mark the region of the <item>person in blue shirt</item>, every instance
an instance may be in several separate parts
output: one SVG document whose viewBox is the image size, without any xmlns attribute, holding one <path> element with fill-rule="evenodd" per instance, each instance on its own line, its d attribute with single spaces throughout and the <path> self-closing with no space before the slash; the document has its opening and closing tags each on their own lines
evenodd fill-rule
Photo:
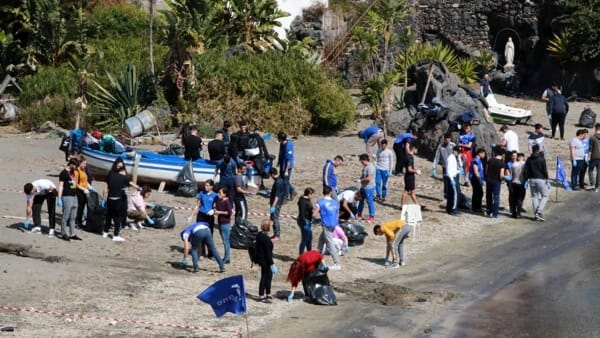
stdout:
<svg viewBox="0 0 600 338">
<path fill-rule="evenodd" d="M 193 267 L 193 272 L 198 272 L 199 270 L 198 259 L 199 261 L 198 252 L 199 247 L 207 245 L 219 266 L 221 273 L 225 272 L 225 268 L 224 263 L 217 250 L 214 242 L 207 222 L 201 221 L 202 222 L 197 222 L 190 225 L 181 231 L 180 236 L 181 240 L 184 242 L 183 257 L 181 263 L 184 268 L 188 266 L 188 253 L 191 245 L 191 252 Z"/>
<path fill-rule="evenodd" d="M 382 129 L 375 125 L 366 128 L 362 130 L 358 133 L 358 137 L 363 139 L 366 145 L 366 151 L 369 156 L 373 157 L 377 148 L 380 146 L 380 141 L 384 139 L 385 135 Z"/>
<path fill-rule="evenodd" d="M 219 187 L 227 187 L 229 194 L 229 198 L 233 199 L 233 193 L 235 190 L 235 178 L 237 167 L 236 163 L 231 158 L 227 153 L 223 158 L 222 162 L 216 166 L 214 176 L 215 180 L 219 174 Z"/>
<path fill-rule="evenodd" d="M 396 156 L 395 175 L 402 175 L 405 165 L 406 159 L 406 155 L 410 146 L 413 146 L 416 138 L 411 129 L 407 129 L 405 133 L 399 135 L 394 141 L 393 150 Z"/>
<path fill-rule="evenodd" d="M 337 199 L 338 189 L 338 181 L 337 177 L 336 168 L 340 166 L 343 162 L 343 156 L 337 155 L 333 160 L 327 159 L 323 167 L 322 178 L 323 187 L 327 186 L 332 189 L 332 198 Z"/>
<path fill-rule="evenodd" d="M 214 186 L 215 184 L 213 180 L 207 180 L 204 185 L 204 190 L 198 193 L 196 203 L 192 209 L 192 213 L 189 217 L 187 222 L 191 223 L 196 215 L 196 222 L 206 222 L 208 225 L 210 231 L 211 237 L 214 232 L 214 212 L 215 202 L 218 195 L 214 190 Z M 206 251 L 204 246 L 202 246 L 201 251 L 202 256 L 205 256 Z M 210 255 L 207 257 L 211 257 Z"/>
<path fill-rule="evenodd" d="M 460 133 L 459 132 L 458 144 L 461 150 L 461 155 L 462 161 L 465 165 L 465 185 L 468 186 L 468 180 L 470 169 L 470 165 L 469 165 L 472 161 L 475 148 L 476 144 L 476 137 L 472 131 L 472 127 L 470 123 L 466 123 Z"/>
<path fill-rule="evenodd" d="M 471 183 L 472 189 L 472 204 L 471 202 L 472 211 L 474 212 L 483 214 L 482 204 L 483 194 L 483 187 L 485 183 L 485 168 L 482 160 L 484 160 L 486 156 L 486 153 L 484 149 L 481 148 L 476 151 L 476 155 L 473 159 L 470 165 L 470 169 L 468 177 Z"/>
<path fill-rule="evenodd" d="M 273 229 L 274 235 L 270 238 L 274 241 L 280 240 L 280 233 L 281 229 L 280 222 L 280 212 L 283 201 L 285 197 L 285 184 L 283 178 L 281 178 L 277 169 L 278 168 L 272 168 L 270 172 L 270 176 L 274 181 L 270 194 L 270 198 L 269 202 L 270 208 L 269 212 L 270 214 L 270 218 L 273 223 Z"/>
<path fill-rule="evenodd" d="M 282 132 L 278 132 L 278 140 L 280 144 L 278 162 L 280 173 L 284 181 L 285 187 L 285 197 L 289 200 L 293 200 L 297 194 L 294 187 L 291 184 L 292 169 L 294 168 L 294 146 L 292 141 L 287 139 L 287 135 Z"/>
<path fill-rule="evenodd" d="M 330 187 L 323 187 L 323 197 L 319 199 L 313 211 L 313 219 L 318 217 L 321 219 L 322 231 L 318 241 L 318 248 L 319 252 L 323 252 L 324 245 L 326 245 L 328 250 L 331 254 L 334 265 L 329 268 L 332 270 L 340 270 L 339 257 L 333 238 L 333 233 L 339 222 L 338 219 L 339 203 L 330 196 L 332 191 Z"/>
</svg>

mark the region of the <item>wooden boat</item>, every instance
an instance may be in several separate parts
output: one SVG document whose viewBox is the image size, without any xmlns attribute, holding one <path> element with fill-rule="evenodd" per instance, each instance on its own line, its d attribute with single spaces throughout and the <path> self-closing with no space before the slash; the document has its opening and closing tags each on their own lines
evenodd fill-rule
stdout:
<svg viewBox="0 0 600 338">
<path fill-rule="evenodd" d="M 489 94 L 486 98 L 489 106 L 488 110 L 491 116 L 495 122 L 507 124 L 514 125 L 518 123 L 525 124 L 529 121 L 532 116 L 532 112 L 529 110 L 513 107 L 498 103 L 495 98 L 493 94 Z"/>
<path fill-rule="evenodd" d="M 154 184 L 158 184 L 163 181 L 168 185 L 175 185 L 177 176 L 180 171 L 187 163 L 184 158 L 176 155 L 165 155 L 150 151 L 144 150 L 137 150 L 130 152 L 118 154 L 108 153 L 99 150 L 95 150 L 88 147 L 82 147 L 81 152 L 86 158 L 88 167 L 95 178 L 101 178 L 105 177 L 117 157 L 121 157 L 125 164 L 128 173 L 132 175 L 134 167 L 136 155 L 139 155 L 138 176 L 138 182 Z M 193 162 L 194 177 L 198 183 L 214 178 L 215 166 L 204 159 L 200 159 Z"/>
</svg>

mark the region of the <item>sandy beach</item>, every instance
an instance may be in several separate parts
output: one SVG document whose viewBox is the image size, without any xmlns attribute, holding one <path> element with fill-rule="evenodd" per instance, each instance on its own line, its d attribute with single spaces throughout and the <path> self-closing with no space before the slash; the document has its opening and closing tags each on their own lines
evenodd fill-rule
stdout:
<svg viewBox="0 0 600 338">
<path fill-rule="evenodd" d="M 224 274 L 218 273 L 218 265 L 212 261 L 201 261 L 201 272 L 195 274 L 178 268 L 182 249 L 179 232 L 186 224 L 194 199 L 153 191 L 151 202 L 182 208 L 176 212 L 177 227 L 169 230 L 146 229 L 139 231 L 128 230 L 122 233 L 127 242 L 115 243 L 96 234 L 81 232 L 82 241 L 67 242 L 44 235 L 27 233 L 20 230 L 25 214 L 25 198 L 22 192 L 23 183 L 45 177 L 56 182 L 65 157 L 58 149 L 59 139 L 48 138 L 48 134 L 18 133 L 9 126 L 0 128 L 0 145 L 4 175 L 0 176 L 0 244 L 29 247 L 30 257 L 0 252 L 0 282 L 4 290 L 0 293 L 0 326 L 14 326 L 14 336 L 23 337 L 45 336 L 78 337 L 130 336 L 149 337 L 178 336 L 229 337 L 247 333 L 247 324 L 252 337 L 297 337 L 320 332 L 328 325 L 326 314 L 349 310 L 355 302 L 368 303 L 383 312 L 390 308 L 404 309 L 410 313 L 410 322 L 382 323 L 374 337 L 416 336 L 423 333 L 436 313 L 461 297 L 449 282 L 438 285 L 410 285 L 410 276 L 444 270 L 438 258 L 444 254 L 474 256 L 489 249 L 491 245 L 500 245 L 542 227 L 545 223 L 533 222 L 529 194 L 524 203 L 527 213 L 518 221 L 508 217 L 508 190 L 502 188 L 500 220 L 495 221 L 466 211 L 456 218 L 445 213 L 441 177 L 430 178 L 432 163 L 424 158 L 416 158 L 416 167 L 424 173 L 417 177 L 417 193 L 421 203 L 427 207 L 419 233 L 407 241 L 408 265 L 396 270 L 387 270 L 381 265 L 385 249 L 384 238 L 372 235 L 372 225 L 366 225 L 369 233 L 364 245 L 353 247 L 341 260 L 342 270 L 328 272 L 340 304 L 336 307 L 320 307 L 297 300 L 289 304 L 285 299 L 290 289 L 285 279 L 290 264 L 297 255 L 300 236 L 294 217 L 297 212 L 296 202 L 288 202 L 282 208 L 282 239 L 274 245 L 275 262 L 281 272 L 273 280 L 273 304 L 255 302 L 258 291 L 259 268 L 251 268 L 246 250 L 233 250 L 231 263 Z M 299 192 L 310 186 L 320 191 L 321 168 L 325 160 L 341 154 L 345 160 L 339 175 L 342 187 L 355 186 L 353 179 L 361 173 L 358 155 L 364 152 L 364 144 L 355 136 L 359 129 L 373 122 L 361 119 L 356 127 L 330 137 L 304 136 L 294 139 L 297 168 L 294 172 L 293 184 Z M 228 314 L 217 320 L 209 306 L 196 299 L 196 295 L 218 279 L 237 274 L 244 275 L 248 306 L 248 318 Z M 600 104 L 572 101 L 564 141 L 546 139 L 548 171 L 553 179 L 557 155 L 561 155 L 570 176 L 568 141 L 574 136 L 580 112 L 587 106 L 600 113 Z M 521 152 L 527 152 L 527 137 L 536 122 L 548 125 L 544 102 L 510 98 L 496 95 L 499 103 L 531 109 L 535 115 L 529 124 L 510 127 L 518 133 Z M 377 223 L 401 217 L 399 207 L 403 186 L 402 177 L 391 177 L 390 193 L 385 203 L 377 203 Z M 259 195 L 249 198 L 250 221 L 257 226 L 268 211 L 268 200 Z M 560 189 L 552 189 L 551 199 L 566 200 L 573 194 Z M 274 139 L 266 142 L 272 153 L 277 153 L 278 145 Z M 384 294 L 374 293 L 374 285 L 392 290 Z M 281 325 L 281 318 L 295 318 L 295 324 Z M 553 213 L 555 203 L 550 202 L 544 215 Z M 317 225 L 314 230 L 313 246 L 321 230 Z M 43 227 L 48 225 L 44 205 L 42 216 Z M 223 250 L 219 235 L 215 233 L 217 248 Z M 96 190 L 104 189 L 104 182 L 95 182 Z M 462 190 L 470 198 L 470 187 Z M 272 180 L 265 180 L 266 187 L 271 187 Z M 595 194 L 581 190 L 575 194 Z"/>
</svg>

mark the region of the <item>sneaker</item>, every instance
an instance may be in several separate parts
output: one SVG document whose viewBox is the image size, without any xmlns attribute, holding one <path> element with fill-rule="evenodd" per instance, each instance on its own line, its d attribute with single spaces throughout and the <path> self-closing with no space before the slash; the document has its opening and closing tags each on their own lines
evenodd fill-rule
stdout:
<svg viewBox="0 0 600 338">
<path fill-rule="evenodd" d="M 132 230 L 138 231 L 138 229 L 134 223 L 131 224 L 131 229 L 134 229 Z"/>
<path fill-rule="evenodd" d="M 373 216 L 369 216 L 368 220 L 366 220 L 370 223 L 373 223 L 374 221 L 374 217 Z"/>
<path fill-rule="evenodd" d="M 126 240 L 120 236 L 113 236 L 112 240 L 116 242 L 123 242 Z"/>
<path fill-rule="evenodd" d="M 599 192 L 599 188 L 595 188 L 594 191 L 595 192 Z"/>
<path fill-rule="evenodd" d="M 72 240 L 79 240 L 81 241 L 82 239 L 76 235 L 74 235 L 69 238 Z"/>
<path fill-rule="evenodd" d="M 254 182 L 249 182 L 248 181 L 247 186 L 253 188 L 258 188 L 258 184 L 257 186 Z"/>
<path fill-rule="evenodd" d="M 391 269 L 395 269 L 400 267 L 400 265 L 396 263 L 391 265 L 390 265 L 386 268 Z"/>
<path fill-rule="evenodd" d="M 219 270 L 219 273 L 225 273 L 226 269 L 225 271 L 225 268 L 223 268 Z"/>
<path fill-rule="evenodd" d="M 130 225 L 126 225 L 121 229 L 124 230 L 130 230 L 131 228 L 131 226 Z"/>
<path fill-rule="evenodd" d="M 68 237 L 66 234 L 65 234 L 63 234 L 61 238 L 65 241 L 71 242 L 70 241 L 69 235 Z"/>
<path fill-rule="evenodd" d="M 402 266 L 406 266 L 406 262 L 403 261 L 399 264 Z"/>
<path fill-rule="evenodd" d="M 102 237 L 104 238 L 108 238 L 108 233 L 106 232 L 102 232 Z"/>
<path fill-rule="evenodd" d="M 384 263 L 384 267 L 385 265 L 386 267 L 392 265 L 390 264 L 394 264 L 391 262 L 386 260 Z"/>
<path fill-rule="evenodd" d="M 48 235 L 49 238 L 54 238 L 55 236 L 55 231 L 54 229 L 50 229 Z"/>
<path fill-rule="evenodd" d="M 341 270 L 341 266 L 338 264 L 334 264 L 334 265 L 328 268 L 331 270 Z"/>
<path fill-rule="evenodd" d="M 143 226 L 143 222 L 139 222 L 136 224 L 139 229 L 144 229 L 145 227 Z"/>
<path fill-rule="evenodd" d="M 358 221 L 362 220 L 362 215 L 361 214 L 357 214 L 356 216 L 356 220 L 358 220 Z"/>
<path fill-rule="evenodd" d="M 542 214 L 540 213 L 536 213 L 535 218 L 535 220 L 544 222 L 545 220 Z"/>
<path fill-rule="evenodd" d="M 41 227 L 37 226 L 33 228 L 32 228 L 31 232 L 32 234 L 35 233 L 41 233 Z"/>
</svg>

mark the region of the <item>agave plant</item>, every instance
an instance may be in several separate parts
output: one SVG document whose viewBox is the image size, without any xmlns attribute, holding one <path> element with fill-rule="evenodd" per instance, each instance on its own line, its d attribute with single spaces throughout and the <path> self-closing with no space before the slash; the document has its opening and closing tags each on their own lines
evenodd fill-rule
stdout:
<svg viewBox="0 0 600 338">
<path fill-rule="evenodd" d="M 482 74 L 483 73 L 486 74 L 490 72 L 490 70 L 495 68 L 497 64 L 497 62 L 496 58 L 494 54 L 488 50 L 484 50 L 486 49 L 480 51 L 480 56 L 474 59 L 476 69 L 480 70 Z"/>
<path fill-rule="evenodd" d="M 457 71 L 458 57 L 451 47 L 444 45 L 440 42 L 433 44 L 426 42 L 421 44 L 414 44 L 404 53 L 399 54 L 396 59 L 396 69 L 402 69 L 409 68 L 413 65 L 422 60 L 426 60 L 430 62 L 435 61 L 439 61 L 445 64 L 450 71 L 456 73 Z"/>
<path fill-rule="evenodd" d="M 555 58 L 562 64 L 564 64 L 573 61 L 577 61 L 578 59 L 577 55 L 573 54 L 574 49 L 572 45 L 573 43 L 573 32 L 569 29 L 564 29 L 558 34 L 554 33 L 552 38 L 549 42 L 547 49 L 551 56 Z"/>
<path fill-rule="evenodd" d="M 456 63 L 455 69 L 456 68 L 455 72 L 460 79 L 466 84 L 470 84 L 474 83 L 477 79 L 477 73 L 475 69 L 476 63 L 472 59 L 468 58 L 460 58 Z"/>
<path fill-rule="evenodd" d="M 140 90 L 140 85 L 135 66 L 133 64 L 129 64 L 124 72 L 121 73 L 120 79 L 115 79 L 110 73 L 106 73 L 110 83 L 109 89 L 104 87 L 96 81 L 92 80 L 94 86 L 93 90 L 89 93 L 94 101 L 95 107 L 99 110 L 102 120 L 96 124 L 112 131 L 118 130 L 122 127 L 125 120 L 140 111 L 140 107 L 138 97 Z"/>
</svg>

